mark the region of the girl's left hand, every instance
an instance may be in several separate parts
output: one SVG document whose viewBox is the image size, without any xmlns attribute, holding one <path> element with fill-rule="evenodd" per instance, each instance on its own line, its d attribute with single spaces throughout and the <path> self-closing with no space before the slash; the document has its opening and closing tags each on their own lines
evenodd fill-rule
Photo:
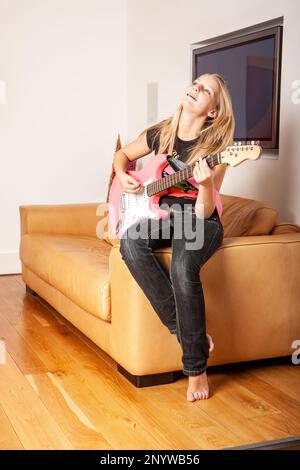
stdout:
<svg viewBox="0 0 300 470">
<path fill-rule="evenodd" d="M 204 186 L 209 186 L 213 185 L 214 177 L 214 170 L 215 169 L 211 170 L 206 161 L 205 158 L 200 157 L 199 161 L 197 161 L 194 167 L 193 174 L 193 176 L 196 182 L 200 184 L 200 183 Z"/>
</svg>

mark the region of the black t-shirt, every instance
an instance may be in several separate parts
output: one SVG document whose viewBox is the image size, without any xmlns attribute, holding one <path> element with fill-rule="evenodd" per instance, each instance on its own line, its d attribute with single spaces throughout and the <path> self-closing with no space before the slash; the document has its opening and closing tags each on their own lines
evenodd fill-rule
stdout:
<svg viewBox="0 0 300 470">
<path fill-rule="evenodd" d="M 195 144 L 199 138 L 198 137 L 192 140 L 185 141 L 176 136 L 172 156 L 177 159 L 177 158 L 184 162 L 188 159 L 188 154 L 190 150 Z M 157 131 L 152 129 L 148 129 L 146 133 L 147 145 L 152 150 L 157 154 L 159 149 L 159 132 L 156 139 L 154 135 Z"/>
<path fill-rule="evenodd" d="M 184 162 L 188 159 L 190 149 L 194 146 L 198 139 L 198 137 L 192 140 L 185 141 L 176 136 L 172 156 L 173 157 L 180 160 Z M 155 152 L 155 155 L 158 154 L 159 146 L 159 137 L 160 133 L 159 132 L 155 138 L 156 129 L 148 129 L 146 133 L 147 144 L 149 148 Z M 194 204 L 196 200 L 189 197 L 166 196 L 164 195 L 159 199 L 159 204 L 166 203 L 170 205 L 173 203 L 180 203 L 181 205 L 184 203 Z M 183 181 L 173 186 L 174 187 L 179 188 L 184 192 L 195 191 L 195 187 L 187 181 Z M 166 175 L 163 171 L 162 177 Z"/>
</svg>

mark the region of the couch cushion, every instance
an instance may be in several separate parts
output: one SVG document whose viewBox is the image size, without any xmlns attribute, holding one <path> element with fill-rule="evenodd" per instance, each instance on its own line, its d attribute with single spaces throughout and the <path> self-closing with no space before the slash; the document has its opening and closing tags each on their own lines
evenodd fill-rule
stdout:
<svg viewBox="0 0 300 470">
<path fill-rule="evenodd" d="M 276 222 L 278 215 L 278 211 L 267 204 L 256 200 L 250 199 L 229 195 L 220 194 L 223 208 L 222 218 L 221 219 L 224 230 L 224 237 L 231 237 L 257 235 L 265 235 L 270 233 Z"/>
<path fill-rule="evenodd" d="M 108 260 L 111 248 L 109 244 L 102 240 L 84 236 L 49 234 L 36 234 L 25 234 L 21 239 L 20 250 L 20 257 L 23 263 L 47 283 L 56 288 L 76 304 L 91 314 L 106 321 L 110 321 L 111 317 L 110 287 L 109 276 L 109 264 Z"/>
</svg>

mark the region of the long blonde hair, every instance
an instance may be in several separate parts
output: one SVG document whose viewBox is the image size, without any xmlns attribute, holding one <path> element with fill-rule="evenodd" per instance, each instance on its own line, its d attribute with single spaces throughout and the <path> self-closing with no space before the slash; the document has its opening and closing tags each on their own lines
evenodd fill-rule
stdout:
<svg viewBox="0 0 300 470">
<path fill-rule="evenodd" d="M 222 76 L 216 73 L 208 74 L 204 75 L 209 75 L 217 81 L 219 88 L 219 94 L 216 107 L 217 112 L 214 118 L 207 116 L 198 139 L 193 147 L 189 151 L 189 155 L 186 163 L 192 165 L 200 158 L 223 151 L 226 147 L 233 144 L 233 138 L 235 127 L 235 121 L 233 112 L 231 99 L 226 81 Z M 156 124 L 149 127 L 139 135 L 142 135 L 151 129 L 155 131 L 153 135 L 154 140 L 160 133 L 158 154 L 165 153 L 172 155 L 173 150 L 183 106 L 180 104 L 174 114 L 168 118 Z"/>
</svg>

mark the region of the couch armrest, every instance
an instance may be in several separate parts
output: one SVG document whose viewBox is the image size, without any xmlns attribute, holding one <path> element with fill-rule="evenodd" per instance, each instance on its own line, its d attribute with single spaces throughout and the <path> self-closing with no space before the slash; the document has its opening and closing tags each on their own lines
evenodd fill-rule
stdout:
<svg viewBox="0 0 300 470">
<path fill-rule="evenodd" d="M 167 372 L 181 369 L 180 354 L 180 347 L 174 335 L 170 334 L 168 330 L 162 323 L 142 290 L 133 278 L 120 254 L 119 246 L 115 245 L 111 248 L 109 259 L 110 284 L 111 288 L 111 352 L 114 359 L 131 374 L 139 376 Z"/>
<path fill-rule="evenodd" d="M 86 203 L 72 204 L 50 205 L 25 205 L 19 206 L 20 220 L 20 227 L 21 235 L 29 233 L 41 233 L 64 234 L 81 235 L 102 238 L 107 224 L 105 222 L 108 214 L 107 203 L 103 202 L 97 203 Z"/>
<path fill-rule="evenodd" d="M 281 222 L 277 222 L 273 228 L 270 233 L 272 235 L 282 234 L 295 232 L 296 233 L 300 233 L 300 226 L 299 226 L 296 224 L 287 221 L 283 221 Z"/>
<path fill-rule="evenodd" d="M 300 317 L 299 313 L 300 297 L 300 232 L 277 235 L 251 236 L 225 238 L 222 245 L 201 269 L 201 276 L 205 291 L 206 299 L 208 329 L 214 336 L 218 348 L 210 360 L 210 365 L 252 360 L 288 355 L 293 353 L 292 345 L 293 341 L 300 338 Z M 181 369 L 181 352 L 178 343 L 162 324 L 142 290 L 135 281 L 121 257 L 118 246 L 114 246 L 110 253 L 109 268 L 110 272 L 112 311 L 111 325 L 112 329 L 112 347 L 115 360 L 133 375 L 140 375 L 163 372 Z M 169 269 L 172 253 L 171 246 L 154 250 L 166 269 Z"/>
<path fill-rule="evenodd" d="M 224 237 L 222 247 L 227 248 L 225 247 L 237 246 L 258 245 L 262 245 L 262 246 L 266 245 L 279 244 L 290 244 L 295 243 L 298 245 L 300 242 L 300 232 L 294 232 L 290 231 L 290 232 L 274 234 L 260 235 L 245 236 L 233 237 Z"/>
</svg>

